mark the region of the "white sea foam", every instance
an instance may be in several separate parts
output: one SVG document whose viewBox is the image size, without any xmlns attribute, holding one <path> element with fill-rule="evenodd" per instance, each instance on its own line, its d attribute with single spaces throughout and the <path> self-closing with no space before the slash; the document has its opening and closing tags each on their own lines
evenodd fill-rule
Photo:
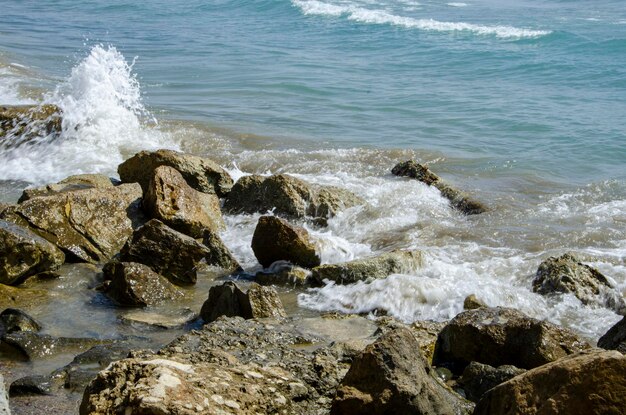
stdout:
<svg viewBox="0 0 626 415">
<path fill-rule="evenodd" d="M 455 7 L 467 7 L 468 5 L 467 3 L 457 2 L 450 2 L 452 3 L 447 3 L 448 6 Z"/>
</svg>

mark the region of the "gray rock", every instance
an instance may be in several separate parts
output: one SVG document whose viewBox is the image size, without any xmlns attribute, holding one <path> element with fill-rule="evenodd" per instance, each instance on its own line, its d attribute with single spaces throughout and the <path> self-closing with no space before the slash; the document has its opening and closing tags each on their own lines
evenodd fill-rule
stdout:
<svg viewBox="0 0 626 415">
<path fill-rule="evenodd" d="M 462 376 L 458 381 L 462 386 L 466 396 L 470 400 L 477 403 L 483 395 L 489 390 L 496 386 L 509 380 L 518 375 L 527 371 L 511 365 L 503 365 L 496 368 L 476 362 L 471 362 L 465 369 Z"/>
<path fill-rule="evenodd" d="M 18 379 L 11 383 L 9 390 L 9 396 L 14 397 L 36 395 L 51 395 L 56 386 L 55 381 L 51 376 L 39 375 L 30 375 Z"/>
<path fill-rule="evenodd" d="M 617 323 L 612 327 L 598 340 L 598 347 L 605 349 L 612 350 L 616 350 L 626 355 L 626 317 L 625 317 Z"/>
<path fill-rule="evenodd" d="M 26 331 L 37 332 L 41 330 L 41 326 L 37 321 L 27 314 L 19 309 L 8 308 L 0 313 L 0 335 L 4 335 L 6 333 L 10 333 L 22 331 Z"/>
<path fill-rule="evenodd" d="M 261 285 L 272 285 L 294 287 L 305 287 L 310 285 L 310 280 L 311 272 L 303 268 L 295 266 L 287 262 L 283 263 L 277 262 L 267 270 L 256 272 L 254 280 L 255 282 Z"/>
<path fill-rule="evenodd" d="M 8 398 L 5 385 L 4 383 L 4 379 L 1 373 L 0 374 L 0 415 L 10 415 L 11 413 L 9 405 Z"/>
<path fill-rule="evenodd" d="M 104 175 L 98 174 L 80 174 L 68 177 L 55 184 L 49 184 L 44 186 L 25 189 L 18 201 L 18 203 L 37 197 L 55 195 L 55 194 L 92 188 L 114 188 L 114 183 L 112 179 Z"/>
<path fill-rule="evenodd" d="M 104 340 L 89 338 L 79 338 L 57 337 L 25 331 L 20 332 L 13 332 L 2 337 L 2 342 L 7 345 L 17 350 L 24 355 L 27 359 L 32 360 L 54 356 L 60 354 L 83 351 L 96 345 L 110 343 L 110 340 Z"/>
</svg>

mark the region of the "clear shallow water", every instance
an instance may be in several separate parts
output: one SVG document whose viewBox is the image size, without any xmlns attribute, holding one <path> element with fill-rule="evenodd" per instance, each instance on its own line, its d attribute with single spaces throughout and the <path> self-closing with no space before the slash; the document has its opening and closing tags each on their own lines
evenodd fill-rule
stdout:
<svg viewBox="0 0 626 415">
<path fill-rule="evenodd" d="M 119 1 L 56 2 L 45 6 L 35 1 L 4 1 L 0 27 L 0 102 L 10 104 L 48 101 L 64 108 L 64 133 L 59 140 L 16 149 L 0 148 L 1 195 L 4 200 L 15 200 L 25 185 L 59 180 L 70 174 L 96 171 L 114 175 L 118 163 L 140 149 L 176 148 L 211 157 L 235 173 L 290 173 L 309 181 L 346 187 L 368 200 L 369 206 L 351 210 L 330 221 L 328 230 L 310 229 L 319 238 L 323 262 L 337 262 L 396 248 L 423 249 L 426 254 L 426 267 L 413 275 L 398 275 L 383 281 L 344 288 L 329 287 L 300 296 L 300 304 L 309 308 L 366 311 L 385 305 L 391 313 L 406 320 L 425 318 L 446 319 L 461 311 L 463 298 L 473 292 L 490 305 L 512 305 L 530 314 L 571 327 L 594 339 L 620 318 L 608 310 L 583 306 L 574 298 L 547 300 L 530 292 L 530 283 L 539 262 L 547 256 L 573 250 L 613 279 L 621 290 L 626 289 L 626 150 L 626 10 L 619 1 L 471 1 L 463 2 L 392 0 L 153 1 L 142 4 Z M 488 214 L 466 218 L 453 211 L 434 189 L 390 176 L 389 171 L 396 162 L 410 158 L 429 163 L 435 172 L 494 207 Z M 257 266 L 249 245 L 257 216 L 228 216 L 224 239 L 247 268 Z"/>
</svg>

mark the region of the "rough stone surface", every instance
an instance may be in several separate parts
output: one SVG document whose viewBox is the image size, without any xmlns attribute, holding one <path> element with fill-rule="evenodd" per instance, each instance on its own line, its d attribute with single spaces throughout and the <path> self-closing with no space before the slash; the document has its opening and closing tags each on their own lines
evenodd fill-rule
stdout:
<svg viewBox="0 0 626 415">
<path fill-rule="evenodd" d="M 61 132 L 61 112 L 59 108 L 53 105 L 25 105 L 23 106 L 0 106 L 0 145 L 10 147 L 8 148 L 16 147 L 29 141 L 37 137 L 44 137 L 54 133 L 57 134 Z M 8 143 L 4 140 L 10 140 Z"/>
<path fill-rule="evenodd" d="M 46 290 L 36 289 L 19 288 L 10 286 L 4 284 L 0 284 L 0 309 L 7 308 L 18 308 L 40 302 L 47 301 L 48 293 Z"/>
<path fill-rule="evenodd" d="M 548 295 L 556 293 L 572 293 L 584 304 L 598 304 L 613 310 L 622 315 L 626 314 L 626 304 L 621 293 L 611 285 L 606 277 L 595 269 L 578 261 L 575 257 L 569 254 L 565 254 L 559 257 L 550 257 L 540 264 L 533 282 L 533 291 L 543 295 Z"/>
<path fill-rule="evenodd" d="M 138 306 L 143 307 L 151 305 L 156 305 L 169 300 L 173 300 L 182 297 L 184 294 L 164 277 L 154 272 L 151 268 L 146 265 L 138 263 L 113 261 L 106 264 L 103 270 L 105 279 L 110 280 L 106 290 L 106 294 L 119 304 L 123 306 Z"/>
<path fill-rule="evenodd" d="M 224 169 L 211 160 L 170 150 L 159 150 L 154 152 L 143 151 L 138 153 L 118 166 L 118 173 L 123 182 L 138 182 L 145 191 L 153 175 L 153 171 L 160 166 L 169 166 L 179 171 L 190 186 L 203 193 L 216 194 L 219 198 L 227 195 L 233 184 L 232 178 Z"/>
<path fill-rule="evenodd" d="M 255 282 L 261 285 L 273 285 L 293 287 L 305 287 L 310 285 L 310 279 L 311 273 L 309 270 L 286 263 L 277 262 L 276 266 L 272 266 L 267 270 L 257 272 L 254 279 Z"/>
<path fill-rule="evenodd" d="M 2 342 L 14 348 L 23 354 L 27 359 L 31 360 L 49 357 L 59 354 L 82 351 L 99 344 L 110 343 L 110 341 L 90 338 L 79 338 L 57 337 L 26 331 L 9 333 L 2 337 Z"/>
<path fill-rule="evenodd" d="M 19 284 L 29 277 L 44 272 L 57 269 L 64 263 L 65 255 L 57 247 L 28 229 L 0 219 L 0 283 L 10 285 Z"/>
<path fill-rule="evenodd" d="M 479 308 L 483 307 L 487 307 L 487 305 L 473 294 L 471 294 L 464 299 L 464 310 L 470 310 Z"/>
<path fill-rule="evenodd" d="M 1 373 L 0 374 L 0 415 L 10 415 L 10 410 L 7 393 L 6 391 L 6 387 L 4 383 L 4 379 Z"/>
<path fill-rule="evenodd" d="M 520 414 L 575 414 L 616 415 L 623 414 L 626 407 L 626 357 L 615 351 L 602 351 L 596 349 L 565 357 L 556 361 L 526 372 L 488 391 L 478 404 L 474 413 L 478 415 L 497 414 L 505 415 Z"/>
<path fill-rule="evenodd" d="M 41 325 L 33 318 L 21 310 L 12 308 L 8 308 L 0 313 L 0 337 L 6 333 L 25 331 L 37 332 L 41 330 Z"/>
<path fill-rule="evenodd" d="M 598 340 L 598 347 L 605 349 L 612 350 L 616 350 L 626 355 L 626 317 L 625 317 L 617 323 L 612 327 Z"/>
<path fill-rule="evenodd" d="M 329 280 L 341 284 L 350 284 L 359 281 L 365 281 L 375 279 L 385 278 L 391 274 L 398 273 L 409 273 L 416 270 L 422 266 L 422 253 L 419 251 L 410 251 L 397 250 L 374 257 L 354 260 L 349 262 L 336 264 L 327 264 L 316 267 L 312 270 L 312 279 L 318 284 L 323 284 L 323 280 Z"/>
<path fill-rule="evenodd" d="M 208 265 L 220 268 L 228 273 L 235 273 L 241 271 L 242 269 L 238 262 L 231 252 L 226 246 L 216 232 L 209 230 L 205 230 L 203 237 L 203 243 L 209 250 L 209 252 L 205 258 Z"/>
<path fill-rule="evenodd" d="M 316 252 L 316 247 L 309 237 L 308 233 L 304 228 L 292 225 L 285 220 L 274 216 L 262 216 L 259 220 L 253 235 L 252 244 L 252 248 L 256 257 L 261 265 L 268 267 L 273 263 L 277 261 L 288 261 L 294 264 L 307 268 L 311 268 L 320 264 L 320 259 Z"/>
<path fill-rule="evenodd" d="M 126 184 L 111 188 L 94 188 L 74 191 L 30 199 L 12 209 L 7 209 L 2 213 L 3 219 L 26 226 L 60 248 L 74 259 L 85 262 L 95 263 L 104 262 L 116 254 L 135 228 L 143 222 L 144 218 L 140 210 L 141 188 L 135 184 Z"/>
<path fill-rule="evenodd" d="M 493 366 L 512 365 L 520 368 L 529 369 L 551 362 L 565 356 L 591 347 L 570 331 L 547 322 L 540 321 L 529 317 L 517 310 L 497 307 L 498 308 L 482 308 L 462 312 L 449 322 L 439 335 L 435 352 L 434 365 L 450 365 L 453 370 L 459 373 L 471 362 L 475 361 Z"/>
<path fill-rule="evenodd" d="M 114 187 L 113 180 L 107 176 L 100 174 L 80 174 L 67 177 L 56 184 L 50 184 L 39 187 L 28 188 L 24 190 L 18 202 L 18 204 L 35 197 L 47 196 L 70 191 L 94 188 L 110 188 Z"/>
<path fill-rule="evenodd" d="M 500 384 L 505 382 L 514 377 L 527 371 L 511 365 L 503 365 L 496 368 L 476 362 L 471 362 L 465 369 L 462 376 L 458 381 L 462 386 L 466 396 L 470 400 L 474 402 L 478 402 L 485 392 Z"/>
<path fill-rule="evenodd" d="M 332 405 L 331 414 L 357 415 L 392 413 L 403 414 L 441 414 L 470 413 L 471 406 L 440 384 L 432 375 L 433 370 L 419 351 L 419 345 L 409 329 L 399 328 L 386 333 L 375 342 L 367 347 L 354 361 L 338 389 Z"/>
<path fill-rule="evenodd" d="M 488 211 L 485 205 L 468 197 L 442 180 L 435 174 L 431 172 L 428 168 L 412 160 L 397 164 L 392 170 L 392 173 L 397 176 L 408 177 L 415 179 L 428 185 L 436 188 L 441 192 L 442 196 L 450 200 L 451 206 L 463 213 L 467 215 L 478 214 Z"/>
<path fill-rule="evenodd" d="M 266 318 L 271 317 L 278 318 L 286 316 L 282 303 L 276 291 L 270 287 L 265 287 L 254 284 L 249 288 L 247 292 L 242 291 L 234 282 L 227 282 L 218 286 L 211 287 L 208 298 L 203 305 L 201 311 L 201 316 L 206 323 L 214 321 L 221 316 L 225 316 L 229 317 L 238 316 L 248 319 L 255 318 Z"/>
</svg>

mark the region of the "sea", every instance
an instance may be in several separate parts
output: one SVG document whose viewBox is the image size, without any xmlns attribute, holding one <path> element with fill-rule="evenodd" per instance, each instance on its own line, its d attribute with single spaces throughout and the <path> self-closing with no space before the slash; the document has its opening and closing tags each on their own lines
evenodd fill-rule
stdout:
<svg viewBox="0 0 626 415">
<path fill-rule="evenodd" d="M 116 165 L 141 150 L 170 148 L 212 158 L 238 179 L 244 175 L 286 173 L 307 181 L 350 189 L 368 202 L 338 214 L 324 229 L 301 222 L 318 241 L 323 264 L 373 256 L 394 249 L 420 249 L 424 254 L 424 266 L 414 272 L 346 286 L 332 285 L 295 292 L 295 309 L 305 312 L 334 311 L 365 314 L 382 311 L 404 321 L 450 319 L 463 310 L 463 300 L 472 293 L 489 306 L 514 307 L 531 316 L 571 328 L 593 342 L 622 317 L 597 304 L 584 305 L 572 295 L 545 297 L 532 292 L 532 282 L 540 262 L 568 251 L 602 272 L 619 291 L 626 293 L 626 6 L 621 0 L 285 0 L 81 0 L 0 0 L 0 105 L 54 103 L 63 110 L 63 133 L 58 137 L 39 137 L 20 147 L 0 142 L 0 202 L 15 203 L 23 188 L 55 182 L 75 173 L 103 173 L 117 178 Z M 423 163 L 449 183 L 489 206 L 489 212 L 468 217 L 452 209 L 439 191 L 418 182 L 391 175 L 394 164 L 410 159 Z M 259 215 L 226 215 L 227 228 L 221 236 L 250 274 L 260 268 L 249 245 Z"/>
</svg>

